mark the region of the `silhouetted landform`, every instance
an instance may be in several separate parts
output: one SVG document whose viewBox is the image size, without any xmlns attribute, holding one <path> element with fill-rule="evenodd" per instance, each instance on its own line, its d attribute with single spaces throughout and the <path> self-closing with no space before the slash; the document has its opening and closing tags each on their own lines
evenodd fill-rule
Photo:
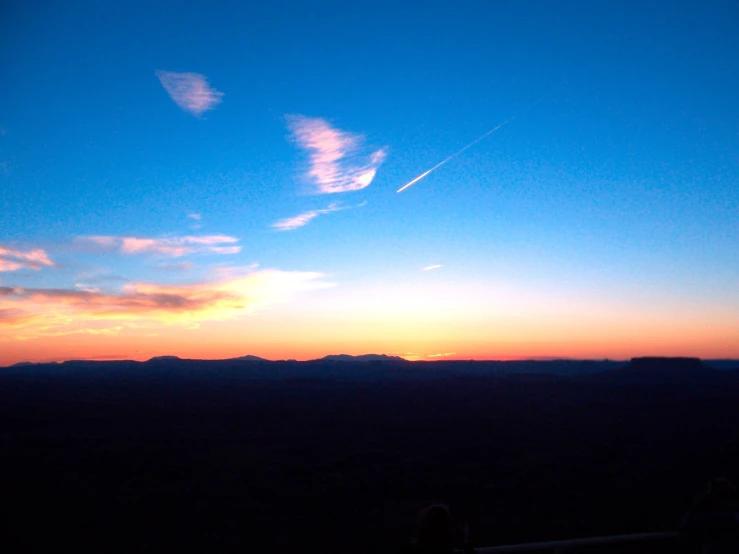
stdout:
<svg viewBox="0 0 739 554">
<path fill-rule="evenodd" d="M 34 372 L 55 372 L 61 367 L 64 372 L 89 371 L 134 371 L 138 368 L 147 371 L 146 375 L 165 369 L 173 371 L 235 373 L 241 379 L 277 380 L 305 378 L 347 380 L 423 380 L 465 376 L 516 375 L 530 374 L 568 376 L 602 373 L 627 366 L 628 362 L 616 361 L 553 360 L 489 361 L 424 361 L 410 362 L 400 357 L 374 354 L 355 356 L 341 354 L 303 362 L 292 360 L 271 361 L 252 355 L 222 360 L 182 359 L 176 356 L 158 356 L 141 363 L 129 360 L 109 361 L 72 360 L 59 363 L 23 363 L 10 366 L 32 368 Z"/>
<path fill-rule="evenodd" d="M 241 361 L 247 361 L 266 362 L 270 362 L 267 359 L 252 355 L 248 355 L 244 356 L 233 358 L 230 360 Z"/>
<path fill-rule="evenodd" d="M 17 366 L 0 370 L 0 447 L 3 457 L 4 540 L 16 543 L 9 551 L 164 552 L 318 551 L 328 553 L 392 552 L 411 535 L 419 508 L 434 502 L 448 502 L 453 513 L 470 521 L 472 544 L 486 545 L 675 529 L 705 481 L 719 475 L 739 481 L 739 370 L 717 370 L 698 360 L 646 358 L 625 362 L 541 361 L 525 362 L 411 362 L 395 360 L 341 361 L 190 360 L 160 357 L 147 361 L 81 361 Z"/>
<path fill-rule="evenodd" d="M 632 359 L 630 363 L 621 368 L 606 372 L 602 375 L 601 380 L 605 379 L 614 382 L 641 382 L 659 384 L 666 384 L 683 383 L 687 384 L 714 383 L 734 383 L 739 375 L 739 370 L 717 371 L 697 358 L 675 358 L 643 357 Z"/>
<path fill-rule="evenodd" d="M 703 360 L 704 364 L 713 369 L 720 370 L 739 370 L 739 360 L 725 359 L 717 359 L 713 360 Z"/>
<path fill-rule="evenodd" d="M 699 373 L 706 370 L 717 370 L 726 371 L 739 370 L 739 360 L 702 360 L 695 358 L 671 358 L 649 357 L 634 358 L 631 362 L 560 359 L 501 361 L 422 361 L 410 362 L 401 357 L 378 354 L 369 354 L 356 356 L 341 354 L 303 362 L 292 360 L 273 361 L 253 355 L 248 355 L 222 360 L 183 359 L 172 355 L 154 357 L 145 362 L 137 362 L 129 360 L 107 361 L 74 360 L 44 363 L 18 362 L 9 368 L 32 367 L 39 371 L 53 370 L 54 367 L 63 366 L 66 371 L 73 369 L 135 368 L 142 365 L 153 364 L 192 369 L 235 370 L 244 378 L 272 379 L 277 380 L 288 378 L 333 378 L 365 380 L 392 379 L 437 379 L 441 377 L 457 377 L 465 375 L 512 375 L 535 374 L 565 376 L 599 374 L 621 369 L 623 373 L 609 374 L 610 378 L 631 380 L 635 377 L 671 381 L 678 375 L 712 377 L 720 378 L 715 372 Z M 238 362 L 257 362 L 271 364 L 271 367 L 256 367 Z M 659 375 L 660 371 L 668 371 L 668 375 Z M 328 362 L 342 362 L 338 366 Z"/>
<path fill-rule="evenodd" d="M 408 361 L 403 358 L 396 356 L 390 356 L 382 354 L 349 355 L 345 354 L 338 355 L 328 355 L 316 361 L 327 361 L 350 362 L 376 362 L 380 361 L 402 363 Z"/>
</svg>

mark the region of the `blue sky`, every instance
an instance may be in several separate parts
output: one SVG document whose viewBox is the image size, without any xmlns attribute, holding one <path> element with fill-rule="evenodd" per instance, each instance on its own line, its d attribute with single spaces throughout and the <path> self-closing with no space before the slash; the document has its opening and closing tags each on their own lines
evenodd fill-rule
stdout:
<svg viewBox="0 0 739 554">
<path fill-rule="evenodd" d="M 187 4 L 17 3 L 6 7 L 0 26 L 2 88 L 0 92 L 0 247 L 19 253 L 41 248 L 55 266 L 21 267 L 0 273 L 0 287 L 71 288 L 89 282 L 91 288 L 118 295 L 115 278 L 165 285 L 208 282 L 225 267 L 275 268 L 288 272 L 321 272 L 338 287 L 357 289 L 401 282 L 425 286 L 431 278 L 461 288 L 505 281 L 545 298 L 612 299 L 687 321 L 696 315 L 686 306 L 697 306 L 703 322 L 726 326 L 723 351 L 739 353 L 739 27 L 739 9 L 733 2 L 460 2 L 390 3 L 304 2 Z M 356 149 L 339 163 L 343 172 L 361 164 L 377 172 L 362 190 L 322 195 L 309 149 L 298 140 L 290 115 L 314 127 L 319 123 L 356 141 Z M 198 246 L 186 255 L 125 256 L 111 243 L 90 248 L 90 236 L 180 241 L 189 236 L 234 238 L 240 252 L 224 254 Z M 179 74 L 199 78 L 212 96 L 195 110 L 182 109 L 164 85 Z M 514 114 L 517 118 L 399 195 L 398 188 Z M 307 224 L 288 231 L 275 230 L 275 223 L 320 209 Z"/>
</svg>

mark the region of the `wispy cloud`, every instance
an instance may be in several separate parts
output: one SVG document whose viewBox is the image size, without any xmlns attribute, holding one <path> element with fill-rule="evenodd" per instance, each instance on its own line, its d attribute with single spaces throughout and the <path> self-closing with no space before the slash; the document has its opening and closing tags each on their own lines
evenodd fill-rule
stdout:
<svg viewBox="0 0 739 554">
<path fill-rule="evenodd" d="M 231 319 L 253 311 L 264 305 L 287 300 L 297 293 L 328 288 L 334 284 L 325 281 L 322 274 L 314 272 L 294 272 L 274 270 L 260 270 L 226 280 L 173 286 L 149 283 L 136 283 L 127 285 L 117 292 L 104 292 L 91 288 L 55 289 L 8 287 L 0 287 L 0 339 L 25 339 L 43 336 L 54 336 L 87 330 L 93 334 L 117 332 L 123 329 L 139 329 L 165 325 L 197 326 L 200 322 Z"/>
<path fill-rule="evenodd" d="M 32 315 L 27 313 L 20 309 L 14 308 L 0 308 L 0 326 L 5 325 L 19 325 L 30 321 L 34 318 Z"/>
<path fill-rule="evenodd" d="M 204 75 L 189 72 L 180 73 L 158 70 L 156 74 L 165 89 L 176 104 L 183 110 L 198 116 L 213 108 L 222 101 L 223 93 L 216 90 L 210 86 Z"/>
<path fill-rule="evenodd" d="M 329 213 L 347 208 L 339 206 L 338 203 L 332 203 L 327 208 L 307 211 L 296 216 L 278 221 L 271 226 L 279 231 L 290 231 L 301 227 L 307 224 L 312 220 L 320 215 Z"/>
<path fill-rule="evenodd" d="M 116 250 L 124 254 L 147 254 L 171 257 L 179 257 L 196 253 L 207 253 L 227 255 L 239 253 L 242 247 L 238 245 L 234 245 L 239 239 L 225 235 L 205 235 L 203 236 L 188 236 L 163 238 L 122 237 L 116 236 L 95 236 L 79 237 L 80 241 L 92 243 L 105 249 Z"/>
<path fill-rule="evenodd" d="M 110 270 L 104 267 L 90 267 L 75 273 L 74 278 L 77 282 L 88 283 L 94 283 L 98 285 L 115 283 L 114 284 L 130 281 L 130 279 L 111 273 Z"/>
<path fill-rule="evenodd" d="M 100 288 L 94 286 L 89 284 L 82 283 L 79 283 L 75 284 L 75 289 L 85 292 L 93 293 L 97 293 L 101 292 Z"/>
<path fill-rule="evenodd" d="M 369 154 L 362 152 L 363 136 L 339 130 L 331 126 L 326 120 L 319 118 L 312 118 L 300 115 L 289 115 L 287 119 L 288 126 L 296 143 L 309 153 L 310 168 L 307 175 L 314 185 L 316 193 L 337 193 L 360 190 L 370 185 L 379 167 L 386 157 L 385 149 L 380 149 Z"/>
<path fill-rule="evenodd" d="M 45 266 L 53 267 L 55 265 L 48 257 L 46 253 L 43 249 L 37 249 L 25 251 L 0 246 L 0 272 L 7 271 L 13 271 L 26 268 L 38 270 Z"/>
<path fill-rule="evenodd" d="M 456 354 L 456 352 L 435 353 L 429 354 L 422 354 L 411 352 L 396 354 L 409 361 L 417 361 L 425 359 L 431 359 L 442 358 L 452 356 Z"/>
<path fill-rule="evenodd" d="M 436 264 L 434 265 L 430 265 L 422 268 L 421 270 L 424 271 L 429 271 L 441 268 L 442 267 L 444 267 L 440 264 Z"/>
<path fill-rule="evenodd" d="M 190 271 L 194 269 L 195 265 L 190 262 L 184 261 L 182 262 L 167 262 L 161 263 L 156 266 L 158 270 L 159 269 L 166 271 L 185 273 Z"/>
<path fill-rule="evenodd" d="M 189 213 L 186 217 L 192 221 L 190 225 L 191 230 L 192 229 L 199 229 L 203 226 L 201 222 L 202 218 L 201 214 L 197 213 Z"/>
<path fill-rule="evenodd" d="M 426 357 L 428 358 L 436 358 L 447 357 L 452 356 L 456 354 L 456 352 L 446 352 L 444 353 L 427 354 Z"/>
</svg>

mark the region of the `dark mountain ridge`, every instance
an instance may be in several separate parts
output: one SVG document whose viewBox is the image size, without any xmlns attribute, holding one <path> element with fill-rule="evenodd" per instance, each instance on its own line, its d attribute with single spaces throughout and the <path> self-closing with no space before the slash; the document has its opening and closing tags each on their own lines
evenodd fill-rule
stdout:
<svg viewBox="0 0 739 554">
<path fill-rule="evenodd" d="M 387 362 L 404 363 L 408 361 L 403 358 L 396 356 L 391 356 L 383 354 L 374 354 L 354 355 L 341 354 L 337 355 L 328 355 L 315 361 L 325 361 L 348 362 Z"/>
<path fill-rule="evenodd" d="M 36 374 L 73 373 L 125 374 L 127 378 L 181 375 L 183 379 L 219 376 L 250 380 L 271 380 L 318 379 L 344 381 L 395 381 L 430 380 L 482 376 L 548 375 L 566 378 L 583 378 L 606 382 L 650 382 L 654 383 L 729 382 L 739 379 L 739 368 L 731 369 L 728 363 L 721 364 L 721 370 L 696 358 L 639 357 L 628 362 L 612 361 L 579 360 L 461 361 L 457 360 L 437 361 L 410 361 L 394 356 L 368 354 L 363 356 L 334 355 L 307 361 L 283 360 L 272 361 L 251 355 L 221 360 L 182 359 L 176 356 L 159 356 L 143 362 L 127 360 L 106 361 L 72 360 L 60 363 L 22 363 L 0 369 L 0 374 L 22 374 L 28 376 Z"/>
</svg>

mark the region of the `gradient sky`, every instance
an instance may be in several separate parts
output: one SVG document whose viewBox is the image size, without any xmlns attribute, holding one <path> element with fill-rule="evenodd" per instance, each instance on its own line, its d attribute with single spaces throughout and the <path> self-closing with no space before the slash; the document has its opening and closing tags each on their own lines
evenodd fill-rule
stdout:
<svg viewBox="0 0 739 554">
<path fill-rule="evenodd" d="M 739 9 L 736 2 L 302 2 L 206 3 L 17 2 L 3 5 L 0 30 L 0 365 L 29 360 L 144 358 L 165 354 L 212 359 L 243 355 L 305 359 L 333 353 L 383 352 L 416 359 L 556 357 L 621 358 L 649 354 L 739 358 Z M 398 188 L 513 115 L 515 119 L 399 194 Z"/>
</svg>

